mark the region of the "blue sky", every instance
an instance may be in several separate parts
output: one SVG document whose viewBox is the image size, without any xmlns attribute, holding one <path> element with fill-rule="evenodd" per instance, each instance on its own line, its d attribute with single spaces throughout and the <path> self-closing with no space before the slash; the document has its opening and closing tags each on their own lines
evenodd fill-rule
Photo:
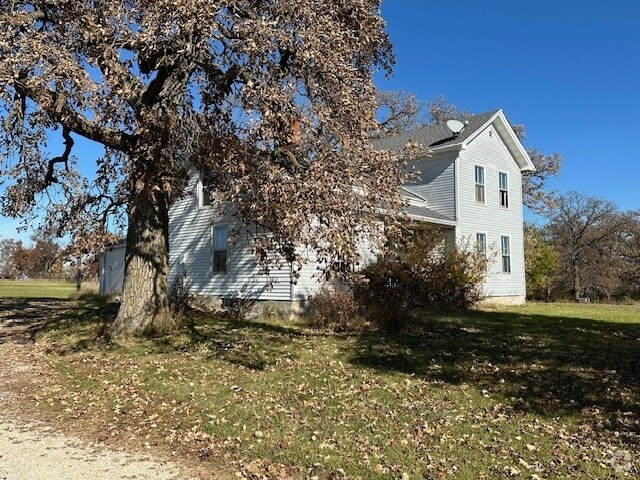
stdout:
<svg viewBox="0 0 640 480">
<path fill-rule="evenodd" d="M 564 156 L 564 165 L 559 179 L 552 185 L 560 191 L 577 190 L 584 194 L 611 199 L 623 210 L 640 208 L 640 155 L 637 144 L 640 134 L 640 2 L 614 0 L 610 1 L 579 2 L 574 0 L 517 2 L 511 1 L 484 1 L 429 2 L 422 0 L 383 0 L 383 12 L 398 59 L 393 77 L 388 81 L 378 81 L 379 88 L 412 92 L 427 100 L 443 93 L 448 101 L 476 114 L 502 107 L 511 122 L 526 124 L 528 137 L 525 143 L 546 153 L 559 152 Z"/>
<path fill-rule="evenodd" d="M 512 122 L 526 124 L 528 137 L 525 143 L 547 153 L 560 152 L 565 158 L 560 178 L 552 184 L 560 191 L 575 190 L 614 201 L 622 209 L 640 209 L 640 155 L 637 144 L 640 136 L 640 2 L 618 0 L 586 2 L 571 0 L 540 0 L 533 2 L 459 0 L 454 2 L 429 2 L 422 0 L 383 0 L 383 12 L 398 59 L 392 79 L 378 79 L 378 86 L 383 89 L 413 92 L 425 101 L 443 93 L 448 101 L 476 114 L 501 107 Z M 0 238 L 28 238 L 28 234 L 16 232 L 17 222 L 0 217 Z M 83 163 L 96 156 L 97 149 L 78 139 L 76 152 Z"/>
</svg>

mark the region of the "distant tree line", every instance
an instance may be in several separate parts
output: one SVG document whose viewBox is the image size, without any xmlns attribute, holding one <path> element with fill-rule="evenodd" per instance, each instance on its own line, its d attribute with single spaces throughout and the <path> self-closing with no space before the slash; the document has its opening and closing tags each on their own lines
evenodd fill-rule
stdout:
<svg viewBox="0 0 640 480">
<path fill-rule="evenodd" d="M 572 298 L 579 301 L 600 300 L 640 299 L 640 211 L 620 211 L 613 202 L 572 191 L 565 194 L 555 196 L 552 209 L 547 214 L 547 223 L 543 226 L 525 225 L 525 256 L 528 297 L 536 299 Z"/>
<path fill-rule="evenodd" d="M 77 273 L 77 266 L 78 258 L 74 250 L 68 247 L 64 248 L 56 242 L 53 236 L 38 231 L 30 238 L 33 245 L 27 246 L 22 241 L 9 238 L 0 239 L 0 278 L 5 279 L 64 279 L 69 280 L 74 279 Z M 89 257 L 85 255 L 81 257 L 82 267 L 82 277 L 87 278 L 95 278 L 98 273 L 98 263 L 95 256 Z"/>
<path fill-rule="evenodd" d="M 52 238 L 44 234 L 36 233 L 31 238 L 33 246 L 25 246 L 22 241 L 11 239 L 0 239 L 0 277 L 4 279 L 35 278 L 58 278 L 63 275 L 63 267 L 61 255 L 62 249 Z"/>
</svg>

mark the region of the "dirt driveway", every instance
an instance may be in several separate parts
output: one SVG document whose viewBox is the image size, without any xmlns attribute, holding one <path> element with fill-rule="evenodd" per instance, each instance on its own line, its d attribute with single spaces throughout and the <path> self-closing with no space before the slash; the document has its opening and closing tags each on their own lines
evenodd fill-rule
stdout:
<svg viewBox="0 0 640 480">
<path fill-rule="evenodd" d="M 47 423 L 27 417 L 23 409 L 24 402 L 32 401 L 26 396 L 31 382 L 46 382 L 47 373 L 38 361 L 38 354 L 33 347 L 33 338 L 49 319 L 53 318 L 69 306 L 68 302 L 57 300 L 16 300 L 0 299 L 0 406 L 0 480 L 74 480 L 78 479 L 117 480 L 121 479 L 160 480 L 197 478 L 186 474 L 186 470 L 174 464 L 139 453 L 117 451 L 98 444 L 92 444 L 68 434 L 59 433 Z"/>
</svg>

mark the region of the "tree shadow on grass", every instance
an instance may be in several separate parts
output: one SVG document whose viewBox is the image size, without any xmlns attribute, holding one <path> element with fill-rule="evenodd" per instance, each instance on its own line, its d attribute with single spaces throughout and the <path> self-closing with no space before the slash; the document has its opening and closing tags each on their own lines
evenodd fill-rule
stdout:
<svg viewBox="0 0 640 480">
<path fill-rule="evenodd" d="M 297 358 L 296 345 L 305 339 L 306 335 L 298 329 L 272 323 L 255 320 L 244 320 L 220 318 L 208 318 L 204 317 L 190 325 L 186 337 L 187 341 L 176 341 L 171 337 L 164 337 L 153 341 L 161 351 L 200 351 L 209 359 L 219 359 L 235 365 L 253 370 L 262 370 L 277 363 L 282 358 Z"/>
<path fill-rule="evenodd" d="M 0 343 L 34 343 L 37 336 L 48 333 L 60 336 L 78 334 L 78 328 L 86 327 L 83 333 L 87 338 L 81 338 L 76 346 L 67 341 L 68 350 L 81 350 L 101 338 L 107 325 L 113 320 L 117 311 L 117 305 L 108 302 L 103 298 L 93 295 L 76 300 L 65 300 L 49 298 L 14 299 L 0 298 Z"/>
<path fill-rule="evenodd" d="M 578 415 L 588 416 L 599 411 L 600 427 L 627 433 L 636 443 L 640 432 L 640 324 L 602 322 L 574 318 L 499 312 L 468 312 L 463 314 L 430 319 L 413 333 L 393 335 L 367 334 L 359 337 L 354 350 L 345 352 L 352 364 L 385 371 L 414 374 L 428 381 L 473 385 L 521 411 L 550 416 Z"/>
<path fill-rule="evenodd" d="M 60 356 L 95 349 L 116 349 L 119 345 L 108 336 L 109 328 L 117 314 L 119 304 L 107 302 L 105 298 L 94 296 L 72 301 L 56 299 L 0 300 L 0 343 L 10 342 L 34 343 L 37 337 L 47 335 L 47 350 Z M 295 343 L 304 339 L 305 335 L 298 329 L 283 325 L 255 320 L 241 320 L 213 317 L 192 312 L 186 318 L 184 329 L 173 334 L 141 340 L 142 351 L 153 353 L 185 353 L 202 352 L 206 358 L 223 360 L 235 365 L 255 370 L 261 370 L 276 363 L 280 358 L 296 358 Z M 128 346 L 135 348 L 135 342 Z"/>
</svg>

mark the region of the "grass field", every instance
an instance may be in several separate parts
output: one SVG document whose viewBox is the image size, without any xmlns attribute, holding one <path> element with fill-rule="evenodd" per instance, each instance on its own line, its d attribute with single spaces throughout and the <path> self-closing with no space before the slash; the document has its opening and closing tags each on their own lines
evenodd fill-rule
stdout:
<svg viewBox="0 0 640 480">
<path fill-rule="evenodd" d="M 24 281 L 0 280 L 0 298 L 48 298 L 65 299 L 76 292 L 76 284 L 71 282 L 49 281 Z"/>
<path fill-rule="evenodd" d="M 0 280 L 0 298 L 43 298 L 66 299 L 76 293 L 76 286 L 75 282 L 71 282 L 42 280 L 17 281 L 11 280 Z M 88 282 L 83 285 L 83 291 L 97 291 L 97 287 L 94 282 Z"/>
<path fill-rule="evenodd" d="M 37 344 L 49 352 L 45 358 L 55 373 L 47 386 L 33 395 L 43 413 L 100 434 L 102 439 L 132 437 L 141 445 L 157 445 L 196 460 L 214 471 L 222 464 L 242 478 L 484 479 L 507 478 L 531 479 L 638 478 L 640 457 L 640 306 L 541 304 L 430 317 L 405 334 L 329 334 L 275 320 L 245 321 L 199 318 L 189 330 L 171 337 L 115 344 L 99 336 L 114 313 L 114 306 L 85 303 L 49 324 L 37 337 Z"/>
</svg>

